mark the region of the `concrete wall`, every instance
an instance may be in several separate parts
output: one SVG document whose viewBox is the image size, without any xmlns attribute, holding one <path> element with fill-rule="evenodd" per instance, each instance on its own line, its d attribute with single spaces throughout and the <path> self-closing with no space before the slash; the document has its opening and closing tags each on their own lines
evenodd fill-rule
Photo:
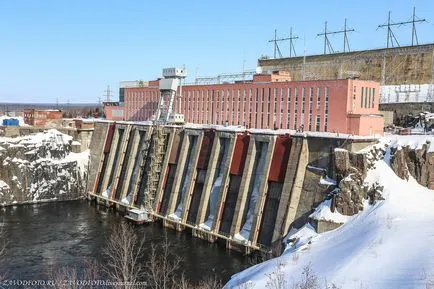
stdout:
<svg viewBox="0 0 434 289">
<path fill-rule="evenodd" d="M 400 118 L 402 118 L 411 113 L 411 114 L 415 115 L 425 111 L 432 112 L 434 112 L 434 102 L 426 102 L 422 103 L 421 102 L 417 103 L 398 103 L 380 104 L 380 107 L 379 105 L 381 111 L 393 111 L 394 113 L 393 120 L 396 125 Z"/>
<path fill-rule="evenodd" d="M 289 72 L 293 80 L 303 80 L 303 71 L 306 79 L 338 79 L 350 77 L 359 77 L 359 79 L 381 82 L 383 71 L 385 76 L 385 84 L 422 84 L 431 83 L 433 72 L 434 44 L 428 44 L 415 46 L 384 49 L 380 49 L 329 54 L 325 55 L 315 55 L 307 56 L 305 65 L 303 65 L 303 56 L 298 57 L 275 59 L 262 59 L 258 60 L 258 65 L 262 68 L 264 72 L 284 69 Z"/>
<path fill-rule="evenodd" d="M 108 205 L 112 204 L 119 208 L 142 208 L 147 210 L 154 219 L 161 219 L 165 226 L 181 231 L 189 227 L 194 236 L 213 242 L 219 239 L 225 240 L 228 247 L 243 250 L 257 249 L 271 246 L 282 239 L 291 227 L 298 227 L 305 222 L 315 206 L 323 200 L 331 187 L 318 184 L 324 175 L 334 178 L 334 148 L 340 147 L 354 151 L 372 143 L 373 139 L 357 140 L 346 137 L 314 137 L 301 134 L 291 135 L 286 131 L 261 130 L 257 131 L 229 130 L 225 127 L 204 128 L 156 126 L 121 123 L 97 123 L 91 146 L 91 161 L 88 187 L 89 195 Z"/>
</svg>

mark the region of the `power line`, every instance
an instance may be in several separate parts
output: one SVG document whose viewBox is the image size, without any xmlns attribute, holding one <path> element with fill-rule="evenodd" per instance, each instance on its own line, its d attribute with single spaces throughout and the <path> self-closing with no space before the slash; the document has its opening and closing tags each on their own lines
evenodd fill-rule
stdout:
<svg viewBox="0 0 434 289">
<path fill-rule="evenodd" d="M 391 19 L 391 11 L 388 12 L 388 19 L 387 24 L 383 24 L 378 26 L 377 29 L 387 27 L 387 48 L 392 47 L 394 47 L 395 42 L 398 48 L 400 46 L 398 41 L 393 32 L 392 27 L 395 26 L 402 26 L 410 24 L 412 25 L 412 47 L 416 41 L 416 45 L 418 45 L 418 41 L 416 28 L 416 24 L 419 23 L 426 22 L 426 20 L 424 19 L 418 19 L 415 13 L 416 9 L 414 6 L 413 10 L 413 14 L 411 20 L 407 21 L 393 23 Z"/>
<path fill-rule="evenodd" d="M 107 88 L 104 92 L 104 94 L 106 102 L 110 102 L 111 100 L 111 95 L 112 91 L 110 89 L 110 85 L 107 85 Z"/>
<path fill-rule="evenodd" d="M 350 49 L 348 37 L 348 33 L 351 32 L 356 31 L 353 29 L 349 29 L 347 26 L 347 20 L 346 18 L 344 24 L 344 28 L 343 30 L 333 31 L 327 31 L 327 22 L 326 20 L 325 25 L 324 32 L 322 33 L 317 34 L 317 36 L 324 36 L 324 54 L 327 54 L 327 49 L 329 53 L 334 53 L 334 50 L 332 46 L 328 36 L 330 35 L 339 34 L 344 34 L 344 44 L 343 51 L 346 52 L 348 47 L 348 51 L 350 51 Z"/>
<path fill-rule="evenodd" d="M 293 36 L 292 31 L 292 26 L 290 29 L 290 38 L 289 36 L 290 44 L 290 57 L 292 57 L 292 52 L 296 57 L 296 53 L 294 44 L 294 40 L 298 39 L 298 36 Z"/>
<path fill-rule="evenodd" d="M 295 39 L 297 38 L 293 38 L 291 34 L 291 37 L 283 38 L 277 38 L 277 29 L 275 29 L 274 34 L 274 39 L 268 41 L 269 43 L 272 42 L 274 43 L 274 57 L 275 59 L 278 53 L 280 59 L 281 57 L 282 59 L 282 54 L 280 49 L 279 46 L 279 42 L 287 41 L 289 40 L 292 42 L 290 47 L 294 48 L 293 47 L 292 39 L 291 38 Z M 292 27 L 291 30 L 292 31 Z M 292 34 L 292 32 L 290 33 Z M 294 51 L 295 53 L 295 50 Z"/>
<path fill-rule="evenodd" d="M 418 42 L 416 27 L 416 23 L 419 23 L 426 22 L 426 19 L 416 19 L 416 13 L 415 15 L 416 7 L 413 7 L 413 14 L 411 24 L 412 22 L 412 47 L 414 44 L 414 40 L 416 40 L 416 45 L 420 44 Z"/>
</svg>

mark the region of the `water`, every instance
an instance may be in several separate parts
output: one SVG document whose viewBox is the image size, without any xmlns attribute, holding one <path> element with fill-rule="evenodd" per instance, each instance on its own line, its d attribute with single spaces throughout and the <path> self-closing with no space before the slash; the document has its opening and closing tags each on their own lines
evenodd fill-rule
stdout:
<svg viewBox="0 0 434 289">
<path fill-rule="evenodd" d="M 102 252 L 111 228 L 124 219 L 111 210 L 97 208 L 85 200 L 78 201 L 50 203 L 2 208 L 3 225 L 8 241 L 6 249 L 6 254 L 0 263 L 0 272 L 6 272 L 8 279 L 28 279 L 38 280 L 45 279 L 50 268 L 59 268 L 63 266 L 76 266 L 91 257 L 103 263 Z M 165 229 L 158 223 L 148 225 L 136 226 L 138 233 L 145 237 L 148 249 L 151 242 L 157 243 L 163 241 L 165 232 L 176 251 L 184 260 L 183 266 L 186 276 L 196 283 L 204 276 L 215 274 L 225 282 L 229 279 L 231 275 L 247 267 L 249 261 L 238 253 L 226 251 L 223 247 L 193 237 L 188 233 L 180 233 L 173 230 Z"/>
</svg>

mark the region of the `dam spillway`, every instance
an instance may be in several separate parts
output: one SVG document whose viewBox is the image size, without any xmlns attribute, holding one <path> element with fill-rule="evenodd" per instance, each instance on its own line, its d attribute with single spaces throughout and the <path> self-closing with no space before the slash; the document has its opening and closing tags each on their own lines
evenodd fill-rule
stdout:
<svg viewBox="0 0 434 289">
<path fill-rule="evenodd" d="M 160 126 L 144 123 L 122 122 L 96 122 L 90 148 L 91 154 L 87 187 L 89 198 L 122 211 L 134 208 L 145 209 L 153 220 L 161 220 L 164 226 L 181 231 L 188 229 L 194 236 L 213 242 L 223 240 L 228 247 L 249 253 L 253 249 L 269 248 L 280 241 L 288 233 L 289 229 L 305 222 L 315 206 L 324 199 L 330 188 L 328 184 L 320 184 L 324 174 L 331 178 L 335 177 L 333 157 L 334 148 L 344 148 L 354 152 L 374 142 L 374 138 L 332 134 L 298 133 L 287 130 L 247 130 L 236 127 L 187 125 L 183 126 Z"/>
</svg>

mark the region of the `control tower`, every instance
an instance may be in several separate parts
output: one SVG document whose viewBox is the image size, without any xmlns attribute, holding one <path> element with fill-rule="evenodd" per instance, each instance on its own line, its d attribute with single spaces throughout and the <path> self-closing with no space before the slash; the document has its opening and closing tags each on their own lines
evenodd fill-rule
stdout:
<svg viewBox="0 0 434 289">
<path fill-rule="evenodd" d="M 187 75 L 185 68 L 164 68 L 163 71 L 163 77 L 165 78 L 159 80 L 160 98 L 157 110 L 155 119 L 156 123 L 160 124 L 173 123 L 184 123 L 184 115 L 173 111 L 173 105 L 177 92 L 178 86 L 180 87 L 179 98 L 182 96 L 182 81 Z"/>
</svg>

